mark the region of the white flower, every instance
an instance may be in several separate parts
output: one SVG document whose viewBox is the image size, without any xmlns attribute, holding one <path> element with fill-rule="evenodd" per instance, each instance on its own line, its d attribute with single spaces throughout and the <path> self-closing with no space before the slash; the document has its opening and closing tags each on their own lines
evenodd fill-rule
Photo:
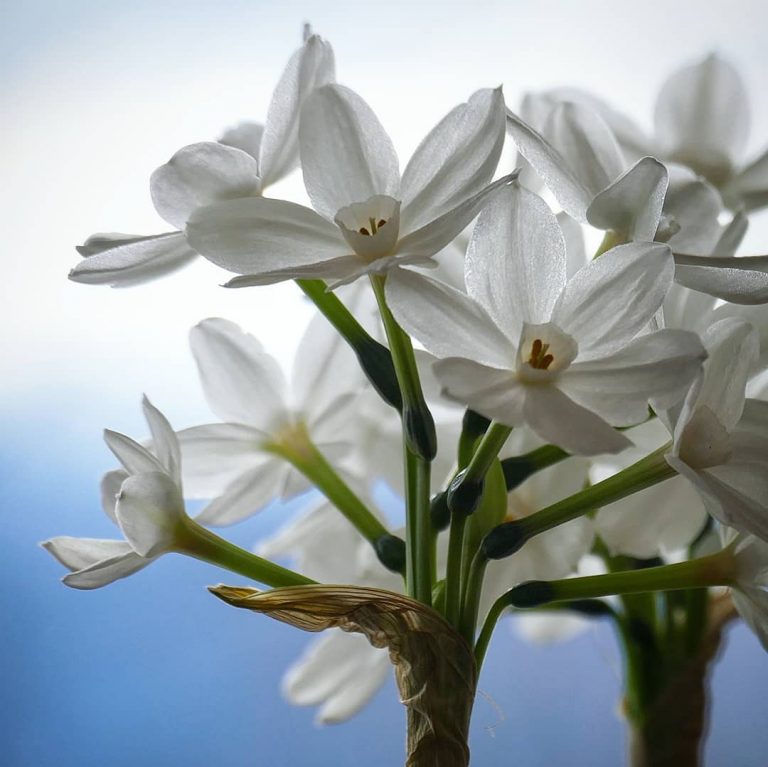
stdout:
<svg viewBox="0 0 768 767">
<path fill-rule="evenodd" d="M 565 211 L 577 220 L 603 230 L 609 230 L 625 241 L 667 239 L 675 254 L 676 280 L 688 286 L 734 302 L 755 304 L 768 302 L 768 255 L 743 258 L 704 257 L 699 253 L 710 253 L 718 231 L 717 217 L 721 206 L 720 197 L 710 185 L 679 168 L 671 169 L 670 198 L 665 199 L 668 187 L 668 170 L 659 161 L 649 156 L 640 157 L 630 168 L 611 126 L 617 126 L 622 136 L 630 136 L 630 143 L 636 145 L 637 133 L 630 130 L 606 106 L 595 112 L 595 100 L 576 95 L 578 102 L 557 102 L 554 97 L 544 99 L 541 107 L 532 111 L 544 124 L 541 133 L 508 111 L 508 130 L 519 150 L 542 178 Z M 644 154 L 656 154 L 651 147 Z M 763 161 L 768 174 L 768 160 Z"/>
<path fill-rule="evenodd" d="M 183 231 L 190 216 L 198 208 L 217 201 L 261 195 L 264 189 L 290 173 L 298 163 L 298 114 L 305 97 L 313 88 L 334 80 L 334 57 L 330 45 L 313 34 L 291 58 L 273 94 L 264 126 L 248 123 L 226 132 L 220 142 L 201 142 L 184 147 L 153 173 L 150 184 L 152 199 L 158 214 L 177 231 L 158 235 L 94 234 L 77 251 L 86 258 L 71 271 L 69 279 L 90 284 L 133 285 L 162 276 L 190 262 L 198 254 L 187 242 Z"/>
<path fill-rule="evenodd" d="M 259 342 L 232 322 L 222 319 L 206 319 L 191 330 L 191 345 L 209 406 L 224 422 L 194 427 L 179 432 L 184 458 L 184 479 L 189 497 L 215 498 L 197 518 L 201 523 L 215 525 L 232 524 L 258 511 L 274 498 L 295 495 L 310 488 L 308 480 L 274 450 L 275 444 L 303 452 L 308 437 L 328 456 L 338 457 L 349 448 L 347 432 L 353 424 L 349 406 L 363 382 L 354 357 L 320 314 L 310 324 L 297 351 L 290 389 L 277 362 L 263 350 Z"/>
<path fill-rule="evenodd" d="M 672 280 L 673 262 L 667 246 L 650 243 L 634 243 L 614 248 L 567 279 L 564 241 L 554 215 L 540 198 L 524 189 L 510 187 L 489 204 L 477 222 L 467 256 L 465 273 L 468 295 L 403 269 L 389 277 L 387 296 L 397 320 L 431 352 L 442 359 L 434 368 L 449 396 L 510 427 L 526 423 L 541 437 L 574 453 L 586 455 L 620 451 L 632 443 L 613 428 L 645 421 L 649 399 L 667 408 L 684 396 L 705 355 L 700 342 L 693 334 L 670 330 L 639 336 L 661 304 Z"/>
<path fill-rule="evenodd" d="M 164 416 L 144 397 L 143 410 L 153 436 L 154 453 L 127 436 L 111 431 L 105 431 L 105 441 L 122 465 L 122 469 L 106 474 L 102 483 L 103 509 L 120 528 L 127 540 L 108 540 L 66 537 L 56 537 L 41 544 L 71 572 L 62 579 L 66 585 L 80 589 L 98 588 L 137 572 L 163 553 L 173 550 L 180 530 L 187 520 L 181 488 L 179 447 L 174 433 Z"/>
<path fill-rule="evenodd" d="M 448 114 L 421 143 L 401 177 L 393 144 L 367 103 L 353 91 L 340 85 L 325 85 L 306 98 L 301 115 L 299 137 L 305 186 L 315 210 L 285 201 L 253 198 L 220 202 L 197 211 L 190 219 L 186 231 L 191 244 L 214 263 L 243 276 L 229 283 L 234 286 L 264 284 L 295 278 L 324 278 L 341 285 L 367 273 L 383 272 L 394 265 L 429 261 L 467 226 L 504 179 L 488 186 L 497 165 L 504 138 L 504 108 L 501 90 L 481 90 Z"/>
<path fill-rule="evenodd" d="M 691 389 L 676 420 L 672 453 L 666 457 L 669 465 L 692 483 L 699 493 L 708 512 L 725 525 L 768 539 L 768 402 L 745 399 L 746 384 L 753 372 L 758 353 L 757 335 L 750 325 L 733 318 L 726 318 L 713 324 L 702 337 L 709 355 L 703 373 Z"/>
</svg>

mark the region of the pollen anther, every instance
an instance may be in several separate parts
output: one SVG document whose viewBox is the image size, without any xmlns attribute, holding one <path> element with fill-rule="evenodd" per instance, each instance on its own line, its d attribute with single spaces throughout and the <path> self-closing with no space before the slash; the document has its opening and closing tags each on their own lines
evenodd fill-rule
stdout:
<svg viewBox="0 0 768 767">
<path fill-rule="evenodd" d="M 532 344 L 530 356 L 528 360 L 528 364 L 535 369 L 547 370 L 554 360 L 554 356 L 547 353 L 550 345 L 544 343 L 539 339 L 535 339 Z"/>
</svg>

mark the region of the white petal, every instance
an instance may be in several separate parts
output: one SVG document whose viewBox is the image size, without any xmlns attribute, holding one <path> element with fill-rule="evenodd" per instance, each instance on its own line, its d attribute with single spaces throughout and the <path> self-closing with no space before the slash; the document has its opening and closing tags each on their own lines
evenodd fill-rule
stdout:
<svg viewBox="0 0 768 767">
<path fill-rule="evenodd" d="M 586 212 L 594 195 L 575 174 L 564 157 L 546 138 L 508 110 L 507 115 L 507 130 L 519 151 L 531 165 L 553 193 L 560 204 L 568 214 L 580 222 L 586 222 Z"/>
<path fill-rule="evenodd" d="M 749 225 L 749 220 L 747 215 L 743 210 L 735 213 L 730 221 L 722 230 L 718 240 L 712 252 L 712 255 L 722 257 L 730 257 L 735 255 L 743 240 Z"/>
<path fill-rule="evenodd" d="M 649 400 L 657 407 L 665 409 L 682 400 L 694 378 L 699 372 L 706 353 L 697 335 L 685 331 L 663 330 L 658 332 L 641 336 L 617 352 L 607 357 L 589 362 L 575 362 L 561 376 L 559 386 L 572 400 L 602 417 L 614 426 L 627 426 L 642 422 L 647 418 Z"/>
<path fill-rule="evenodd" d="M 182 454 L 183 480 L 186 498 L 212 498 L 221 494 L 234 479 L 268 458 L 262 451 L 262 445 L 268 437 L 264 432 L 241 424 L 224 423 L 203 425 L 183 430 L 177 434 L 181 446 Z"/>
<path fill-rule="evenodd" d="M 108 235 L 94 235 L 78 248 L 79 252 L 87 257 L 70 271 L 69 279 L 86 284 L 108 284 L 114 287 L 123 287 L 135 285 L 163 276 L 183 267 L 197 257 L 197 253 L 190 247 L 182 233 L 172 233 L 144 237 L 121 235 L 116 238 L 107 239 Z"/>
<path fill-rule="evenodd" d="M 560 103 L 552 110 L 543 129 L 542 133 L 561 154 L 571 170 L 593 197 L 613 183 L 624 171 L 626 167 L 624 158 L 615 137 L 606 123 L 595 111 L 585 106 L 573 103 Z"/>
<path fill-rule="evenodd" d="M 518 339 L 524 323 L 541 324 L 549 320 L 554 304 L 566 281 L 566 265 L 565 242 L 554 215 L 541 198 L 515 184 L 500 191 L 482 212 L 473 231 L 465 262 L 465 280 L 469 295 L 486 309 L 498 327 L 510 338 Z"/>
<path fill-rule="evenodd" d="M 278 460 L 269 460 L 239 475 L 226 489 L 223 494 L 213 500 L 194 518 L 201 524 L 215 526 L 224 526 L 234 524 L 257 513 L 278 497 L 281 481 L 288 467 Z"/>
<path fill-rule="evenodd" d="M 327 218 L 332 219 L 340 209 L 354 203 L 362 202 L 376 195 L 385 195 L 399 199 L 400 174 L 397 156 L 391 141 L 373 112 L 363 99 L 350 89 L 339 85 L 327 85 L 315 90 L 307 96 L 301 111 L 299 134 L 302 166 L 306 188 L 315 209 Z"/>
<path fill-rule="evenodd" d="M 166 472 L 166 469 L 158 459 L 139 443 L 127 436 L 107 429 L 104 433 L 104 438 L 107 445 L 129 474 L 136 474 L 148 472 Z"/>
<path fill-rule="evenodd" d="M 670 216 L 681 229 L 666 242 L 676 253 L 712 253 L 717 246 L 721 231 L 718 218 L 723 208 L 722 199 L 712 185 L 686 168 L 674 165 L 670 169 L 670 183 L 664 203 L 664 213 Z"/>
<path fill-rule="evenodd" d="M 768 205 L 768 150 L 766 150 L 729 182 L 723 190 L 724 198 L 734 207 L 744 207 L 746 211 L 750 212 Z"/>
<path fill-rule="evenodd" d="M 197 209 L 218 201 L 260 194 L 260 186 L 257 163 L 251 156 L 240 150 L 215 142 L 201 142 L 184 147 L 173 156 L 170 161 L 156 170 L 152 175 L 150 184 L 152 197 L 156 209 L 163 218 L 178 229 L 183 230 L 191 214 Z"/>
<path fill-rule="evenodd" d="M 741 616 L 750 628 L 756 635 L 764 648 L 768 651 L 768 593 L 762 589 L 754 588 L 743 588 L 739 590 L 733 590 L 732 595 L 733 603 Z"/>
<path fill-rule="evenodd" d="M 497 166 L 504 140 L 505 123 L 504 102 L 501 88 L 480 90 L 473 94 L 468 102 L 453 109 L 424 139 L 414 153 L 403 174 L 402 183 L 402 209 L 401 230 L 405 233 L 415 230 L 455 207 L 467 198 L 474 195 L 489 183 Z"/>
<path fill-rule="evenodd" d="M 180 528 L 186 518 L 183 500 L 177 486 L 166 474 L 154 472 L 131 476 L 123 483 L 116 505 L 116 514 L 120 528 L 136 553 L 143 557 L 152 557 L 173 549 Z"/>
<path fill-rule="evenodd" d="M 219 143 L 238 149 L 245 152 L 258 161 L 264 128 L 262 124 L 248 121 L 244 121 L 232 128 L 226 130 L 224 134 L 218 139 Z"/>
<path fill-rule="evenodd" d="M 675 281 L 685 286 L 737 304 L 761 304 L 768 303 L 768 256 L 735 257 L 715 257 L 675 254 Z"/>
<path fill-rule="evenodd" d="M 394 270 L 388 277 L 386 285 L 387 302 L 396 319 L 409 334 L 417 338 L 431 353 L 440 358 L 461 356 L 492 367 L 513 367 L 515 352 L 513 344 L 496 326 L 483 307 L 466 295 L 455 289 L 410 270 Z"/>
<path fill-rule="evenodd" d="M 568 282 L 552 312 L 552 321 L 573 337 L 578 343 L 580 361 L 609 354 L 625 345 L 644 328 L 661 305 L 672 281 L 674 267 L 671 252 L 665 245 L 650 243 L 630 243 L 612 249 L 587 265 Z"/>
<path fill-rule="evenodd" d="M 87 590 L 101 587 L 132 574 L 149 564 L 152 560 L 141 557 L 132 550 L 131 545 L 124 541 L 63 537 L 58 537 L 42 542 L 42 546 L 72 572 L 65 576 L 62 580 L 66 585 L 74 588 Z"/>
<path fill-rule="evenodd" d="M 285 418 L 285 401 L 286 383 L 282 371 L 273 357 L 263 351 L 260 343 L 251 335 L 244 332 L 236 324 L 226 320 L 215 318 L 202 321 L 190 331 L 190 341 L 193 354 L 197 364 L 206 398 L 211 408 L 222 420 L 245 424 L 269 433 L 274 426 Z"/>
<path fill-rule="evenodd" d="M 107 516 L 114 522 L 117 523 L 117 519 L 115 515 L 115 506 L 117 498 L 121 485 L 129 475 L 124 469 L 109 471 L 103 475 L 100 485 L 100 489 L 102 508 Z"/>
<path fill-rule="evenodd" d="M 158 409 L 153 406 L 145 395 L 143 399 L 143 412 L 151 431 L 153 442 L 153 451 L 171 478 L 178 484 L 180 483 L 180 476 L 181 458 L 179 444 L 174 431 L 166 418 Z"/>
<path fill-rule="evenodd" d="M 310 279 L 322 279 L 329 282 L 328 289 L 332 289 L 336 284 L 346 284 L 352 277 L 357 278 L 364 262 L 358 255 L 349 255 L 329 259 L 329 260 L 304 266 L 297 266 L 269 271 L 265 271 L 254 275 L 248 274 L 233 278 L 222 285 L 227 288 L 241 288 L 270 285 L 289 280 Z"/>
<path fill-rule="evenodd" d="M 187 229 L 187 238 L 196 250 L 214 263 L 227 270 L 246 275 L 259 275 L 264 273 L 311 265 L 345 255 L 351 250 L 342 237 L 338 228 L 308 208 L 286 201 L 261 198 L 250 198 L 219 203 L 197 210 L 190 219 Z"/>
<path fill-rule="evenodd" d="M 569 397 L 554 386 L 547 385 L 525 387 L 525 401 L 523 411 L 525 421 L 541 438 L 577 455 L 598 455 L 602 453 L 616 453 L 633 444 L 624 435 L 614 429 L 599 416 L 575 403 Z"/>
<path fill-rule="evenodd" d="M 274 91 L 267 115 L 260 147 L 259 170 L 264 188 L 284 177 L 298 165 L 299 157 L 298 130 L 300 109 L 307 94 L 317 87 L 333 81 L 335 74 L 334 54 L 330 45 L 317 35 L 312 35 L 290 59 Z"/>
<path fill-rule="evenodd" d="M 716 55 L 711 54 L 701 62 L 678 70 L 664 83 L 658 97 L 655 114 L 656 131 L 665 153 L 677 160 L 689 165 L 704 176 L 712 177 L 726 173 L 746 142 L 750 121 L 748 97 L 740 75 L 731 65 Z"/>
<path fill-rule="evenodd" d="M 749 324 L 734 318 L 726 318 L 715 323 L 707 330 L 702 339 L 709 355 L 704 367 L 704 375 L 696 401 L 696 407 L 706 406 L 717 418 L 720 423 L 729 431 L 734 427 L 741 417 L 744 405 L 746 386 L 759 352 L 757 335 Z"/>
<path fill-rule="evenodd" d="M 484 206 L 488 203 L 513 180 L 517 177 L 517 171 L 492 183 L 473 196 L 465 200 L 456 207 L 402 238 L 397 247 L 397 253 L 403 258 L 424 257 L 434 255 L 450 244 L 471 222 Z"/>
<path fill-rule="evenodd" d="M 644 157 L 597 195 L 587 210 L 587 221 L 597 229 L 610 230 L 623 234 L 628 241 L 652 241 L 658 227 L 667 189 L 668 176 L 666 168 L 656 158 Z"/>
<path fill-rule="evenodd" d="M 434 371 L 443 388 L 444 395 L 470 407 L 486 417 L 510 426 L 520 425 L 523 420 L 523 406 L 525 395 L 525 388 L 515 377 L 513 371 L 496 369 L 479 364 L 473 361 L 455 358 L 449 358 L 435 362 Z"/>
</svg>

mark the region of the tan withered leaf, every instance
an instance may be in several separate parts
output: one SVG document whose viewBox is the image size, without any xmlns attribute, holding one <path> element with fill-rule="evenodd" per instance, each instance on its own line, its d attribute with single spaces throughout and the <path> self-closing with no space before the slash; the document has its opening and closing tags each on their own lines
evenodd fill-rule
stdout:
<svg viewBox="0 0 768 767">
<path fill-rule="evenodd" d="M 252 588 L 241 588 L 219 585 L 209 590 L 228 604 L 262 613 L 301 629 L 314 632 L 334 627 L 365 635 L 374 647 L 388 648 L 402 702 L 406 706 L 408 727 L 406 767 L 466 767 L 469 761 L 467 733 L 476 684 L 476 669 L 472 651 L 462 637 L 434 610 L 407 597 L 386 590 L 351 586 L 312 585 L 277 589 L 263 592 Z"/>
</svg>

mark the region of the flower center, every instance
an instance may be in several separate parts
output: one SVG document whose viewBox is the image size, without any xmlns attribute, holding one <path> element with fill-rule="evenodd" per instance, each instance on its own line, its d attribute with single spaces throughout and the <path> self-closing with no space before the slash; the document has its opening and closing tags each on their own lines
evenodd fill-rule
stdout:
<svg viewBox="0 0 768 767">
<path fill-rule="evenodd" d="M 547 370 L 554 360 L 553 354 L 549 353 L 550 343 L 544 343 L 541 339 L 537 338 L 532 343 L 530 356 L 527 361 L 530 366 L 536 369 Z"/>
<path fill-rule="evenodd" d="M 387 220 L 383 219 L 376 220 L 373 216 L 368 219 L 369 223 L 369 227 L 364 226 L 359 229 L 359 233 L 365 236 L 374 236 L 378 231 L 380 229 L 387 224 Z"/>
</svg>

